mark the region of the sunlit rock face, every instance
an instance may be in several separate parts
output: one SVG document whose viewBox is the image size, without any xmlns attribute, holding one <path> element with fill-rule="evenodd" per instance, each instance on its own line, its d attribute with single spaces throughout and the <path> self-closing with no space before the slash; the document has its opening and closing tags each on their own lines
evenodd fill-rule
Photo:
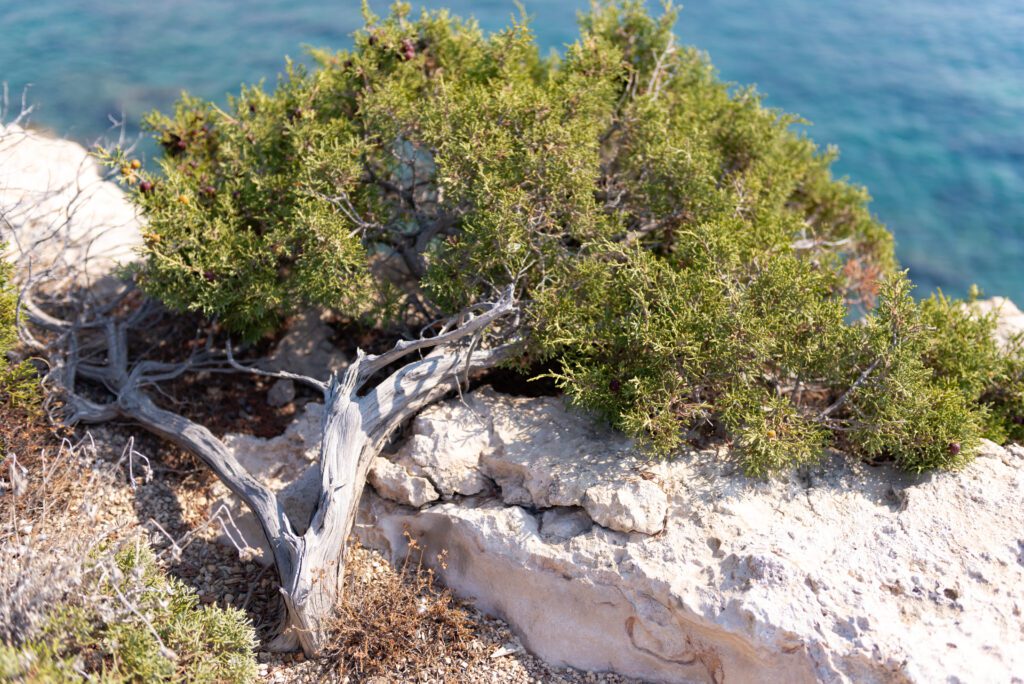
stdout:
<svg viewBox="0 0 1024 684">
<path fill-rule="evenodd" d="M 1016 335 L 1024 332 L 1024 313 L 1010 299 L 1003 297 L 991 297 L 993 298 L 972 302 L 969 306 L 980 315 L 994 315 L 996 323 L 995 337 L 1002 347 L 1007 347 Z"/>
<path fill-rule="evenodd" d="M 125 193 L 114 183 L 104 179 L 101 168 L 85 148 L 71 141 L 57 139 L 14 125 L 0 126 L 0 240 L 8 243 L 6 256 L 17 264 L 19 280 L 46 275 L 51 287 L 66 285 L 93 286 L 108 277 L 117 266 L 134 260 L 142 240 L 137 212 Z"/>
<path fill-rule="evenodd" d="M 512 398 L 484 388 L 423 411 L 394 450 L 376 465 L 364 495 L 356 535 L 399 562 L 408 551 L 408 532 L 453 591 L 509 622 L 530 649 L 551 663 L 666 682 L 854 682 L 1013 681 L 1024 669 L 1024 448 L 985 443 L 974 461 L 960 472 L 910 476 L 884 466 L 870 467 L 837 453 L 826 454 L 820 464 L 768 482 L 745 478 L 726 449 L 685 453 L 670 461 L 648 462 L 626 438 L 568 410 L 561 398 Z M 271 481 L 298 520 L 307 519 L 316 488 L 315 451 L 321 406 L 311 403 L 289 432 L 276 439 L 228 438 L 244 462 Z M 240 525 L 258 546 L 259 530 L 242 515 Z M 436 446 L 429 459 L 412 456 L 424 450 L 423 438 Z M 306 473 L 291 485 L 282 482 L 304 467 Z"/>
</svg>

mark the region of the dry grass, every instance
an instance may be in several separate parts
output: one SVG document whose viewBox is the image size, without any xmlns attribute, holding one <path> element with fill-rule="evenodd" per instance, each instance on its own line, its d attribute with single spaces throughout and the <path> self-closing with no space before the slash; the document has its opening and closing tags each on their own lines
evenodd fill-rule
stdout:
<svg viewBox="0 0 1024 684">
<path fill-rule="evenodd" d="M 103 486 L 94 481 L 97 474 L 80 467 L 78 450 L 84 448 L 66 442 L 41 449 L 35 459 L 16 460 L 12 455 L 7 458 L 7 489 L 3 497 L 4 520 L 0 530 L 0 641 L 19 643 L 34 636 L 39 625 L 54 604 L 75 591 L 81 585 L 87 556 L 113 529 L 96 524 L 88 512 L 86 489 L 97 495 Z"/>
<path fill-rule="evenodd" d="M 135 491 L 125 481 L 125 476 L 138 487 L 150 479 L 149 462 L 128 443 L 119 462 L 101 459 L 97 445 L 88 434 L 79 443 L 43 436 L 21 460 L 8 455 L 7 487 L 0 502 L 4 520 L 0 525 L 0 681 L 124 681 L 251 681 L 256 677 L 255 634 L 244 612 L 201 607 L 193 591 L 179 580 L 169 577 L 148 544 L 147 525 L 140 525 L 132 511 Z"/>
<path fill-rule="evenodd" d="M 438 585 L 433 571 L 423 564 L 422 550 L 410 538 L 410 554 L 395 573 L 379 557 L 353 542 L 348 555 L 344 598 L 332 629 L 333 639 L 326 659 L 337 674 L 351 682 L 359 682 L 381 677 L 389 681 L 415 681 L 433 674 L 441 681 L 469 681 L 454 673 L 469 671 L 484 655 L 470 612 L 452 596 L 449 590 Z"/>
<path fill-rule="evenodd" d="M 55 431 L 46 425 L 40 411 L 16 407 L 0 400 L 0 461 L 3 465 L 2 478 L 4 512 L 9 515 L 32 518 L 40 517 L 47 508 L 67 504 L 68 481 L 71 477 L 68 461 L 60 451 L 61 440 Z M 6 529 L 0 532 L 0 540 L 5 539 Z"/>
<path fill-rule="evenodd" d="M 80 490 L 75 484 L 83 479 L 75 448 L 47 427 L 41 417 L 32 412 L 5 405 L 0 407 L 0 454 L 3 458 L 0 476 L 0 595 L 0 640 L 16 641 L 32 632 L 47 607 L 78 579 L 79 574 L 72 559 L 82 552 L 78 525 L 69 525 L 69 512 Z"/>
</svg>

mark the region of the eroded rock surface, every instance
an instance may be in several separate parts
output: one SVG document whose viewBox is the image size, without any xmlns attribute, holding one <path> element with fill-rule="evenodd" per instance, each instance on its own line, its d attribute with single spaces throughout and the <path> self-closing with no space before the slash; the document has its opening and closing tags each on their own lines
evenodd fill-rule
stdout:
<svg viewBox="0 0 1024 684">
<path fill-rule="evenodd" d="M 583 507 L 594 521 L 610 529 L 655 534 L 663 529 L 667 505 L 666 495 L 657 485 L 645 479 L 644 462 L 637 458 L 631 440 L 567 409 L 563 401 L 554 397 L 526 399 L 501 395 L 485 387 L 460 400 L 429 407 L 413 421 L 412 434 L 392 459 L 410 475 L 429 478 L 445 498 L 476 495 L 486 491 L 493 483 L 502 502 L 538 509 L 557 507 Z M 409 501 L 378 489 L 378 493 L 396 502 L 408 505 Z"/>
<path fill-rule="evenodd" d="M 485 611 L 501 616 L 518 632 L 527 647 L 553 665 L 613 671 L 646 680 L 668 682 L 1020 682 L 1024 662 L 1024 449 L 986 444 L 973 463 L 960 472 L 911 476 L 830 454 L 818 465 L 769 482 L 746 479 L 725 450 L 687 453 L 670 462 L 648 463 L 636 457 L 628 440 L 566 410 L 561 400 L 512 398 L 484 389 L 424 411 L 415 421 L 412 437 L 437 437 L 429 468 L 411 460 L 408 442 L 380 466 L 383 494 L 421 506 L 402 505 L 366 489 L 356 532 L 363 542 L 399 560 L 407 553 L 407 530 L 431 561 L 445 550 L 447 561 L 437 569 L 446 584 Z M 485 486 L 469 497 L 451 486 L 446 494 L 428 470 L 451 461 L 460 480 L 479 475 Z M 286 503 L 315 494 L 315 467 L 296 484 L 284 488 Z M 402 489 L 417 479 L 424 492 L 429 483 L 441 499 L 433 503 Z M 291 444 L 302 452 L 314 438 L 278 438 L 271 450 Z M 659 500 L 663 496 L 664 512 L 642 513 L 641 500 Z M 309 405 L 305 431 L 318 424 L 317 406 Z M 605 519 L 603 509 L 623 509 Z"/>
<path fill-rule="evenodd" d="M 668 504 L 666 496 L 662 489 L 654 483 L 639 478 L 622 483 L 614 482 L 592 486 L 587 490 L 583 504 L 586 511 L 595 522 L 609 528 L 623 532 L 641 532 L 647 534 L 655 534 L 664 528 Z"/>
<path fill-rule="evenodd" d="M 475 399 L 466 403 L 438 405 L 430 408 L 429 418 L 413 420 L 412 434 L 394 459 L 412 473 L 429 478 L 446 498 L 455 495 L 474 495 L 484 490 L 489 484 L 479 468 L 479 457 L 491 444 L 491 428 L 487 406 Z"/>
<path fill-rule="evenodd" d="M 368 481 L 371 486 L 384 497 L 412 507 L 419 507 L 439 499 L 440 495 L 427 478 L 413 475 L 401 465 L 381 457 L 376 457 L 368 472 Z"/>
<path fill-rule="evenodd" d="M 845 682 L 1020 681 L 1024 660 L 1024 449 L 986 444 L 974 462 L 961 472 L 914 477 L 883 467 L 868 467 L 832 453 L 818 466 L 769 483 L 744 478 L 724 451 L 691 453 L 671 462 L 648 464 L 633 460 L 627 442 L 600 438 L 602 430 L 565 411 L 559 400 L 503 398 L 486 390 L 421 415 L 419 422 L 433 421 L 470 408 L 492 432 L 478 469 L 504 487 L 496 495 L 453 500 L 417 511 L 367 493 L 358 532 L 364 541 L 400 559 L 406 551 L 404 532 L 408 529 L 432 558 L 446 549 L 448 563 L 438 571 L 453 590 L 509 621 L 532 650 L 551 663 L 669 682 Z M 593 504 L 606 501 L 640 520 L 642 506 L 628 502 L 639 488 L 665 496 L 664 529 L 657 535 L 616 532 Z M 503 441 L 514 434 L 513 450 Z"/>
</svg>

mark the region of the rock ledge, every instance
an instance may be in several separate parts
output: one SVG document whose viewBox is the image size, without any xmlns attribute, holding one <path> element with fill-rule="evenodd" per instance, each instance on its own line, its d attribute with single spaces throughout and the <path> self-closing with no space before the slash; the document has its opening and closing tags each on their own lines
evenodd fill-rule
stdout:
<svg viewBox="0 0 1024 684">
<path fill-rule="evenodd" d="M 1022 682 L 1024 659 L 1024 448 L 985 444 L 974 462 L 960 472 L 915 477 L 830 454 L 818 465 L 769 482 L 745 479 L 725 450 L 687 453 L 670 462 L 649 463 L 637 458 L 628 440 L 568 411 L 559 398 L 515 399 L 483 389 L 424 411 L 414 422 L 412 434 L 389 459 L 375 463 L 373 486 L 364 493 L 356 535 L 397 562 L 407 551 L 407 531 L 433 559 L 446 550 L 447 564 L 437 568 L 446 585 L 484 610 L 507 620 L 528 648 L 549 663 L 663 682 Z M 287 434 L 273 440 L 234 439 L 242 462 L 280 484 L 276 474 L 249 461 L 270 453 L 277 466 L 301 467 L 313 460 L 321 406 L 312 404 Z M 283 500 L 298 520 L 308 519 L 308 489 L 317 471 L 309 467 L 304 477 L 282 489 Z M 260 536 L 242 518 L 243 534 L 254 543 Z"/>
</svg>

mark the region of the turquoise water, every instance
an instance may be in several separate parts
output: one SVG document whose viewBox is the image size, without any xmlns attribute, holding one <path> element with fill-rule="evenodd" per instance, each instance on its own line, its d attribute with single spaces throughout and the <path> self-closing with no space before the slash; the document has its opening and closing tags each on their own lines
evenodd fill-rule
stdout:
<svg viewBox="0 0 1024 684">
<path fill-rule="evenodd" d="M 940 287 L 959 295 L 976 282 L 989 294 L 1004 294 L 1024 302 L 1024 4 L 1019 0 L 770 0 L 692 0 L 686 4 L 677 29 L 684 41 L 707 50 L 726 80 L 757 84 L 771 105 L 800 114 L 814 123 L 809 132 L 820 143 L 837 144 L 843 152 L 836 171 L 869 187 L 875 199 L 872 209 L 896 234 L 898 254 L 922 288 Z M 125 113 L 130 123 L 152 107 L 166 108 L 182 88 L 212 99 L 279 71 L 283 55 L 301 56 L 303 45 L 343 47 L 361 22 L 358 2 L 311 0 L 0 0 L 0 77 L 16 96 L 29 83 L 35 123 L 87 143 L 106 133 L 109 115 Z M 586 1 L 524 1 L 542 46 L 557 49 L 575 37 L 575 15 Z M 437 0 L 461 15 L 473 14 L 488 30 L 504 26 L 515 9 L 510 0 Z M 381 13 L 387 2 L 370 3 Z"/>
</svg>

